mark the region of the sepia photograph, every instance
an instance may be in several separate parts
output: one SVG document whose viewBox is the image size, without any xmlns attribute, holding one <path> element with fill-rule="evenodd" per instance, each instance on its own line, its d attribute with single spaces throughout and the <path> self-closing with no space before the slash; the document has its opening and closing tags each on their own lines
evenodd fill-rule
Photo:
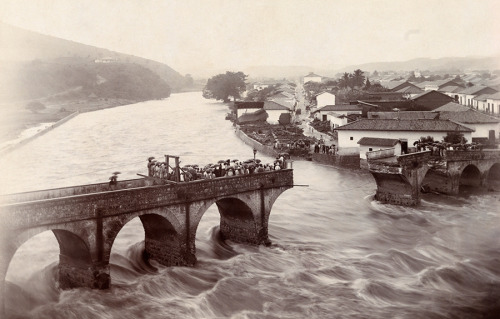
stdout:
<svg viewBox="0 0 500 319">
<path fill-rule="evenodd" d="M 212 319 L 355 319 L 500 319 L 500 18 L 500 1 L 489 0 L 0 0 L 0 319 L 136 319 L 175 318 Z"/>
</svg>

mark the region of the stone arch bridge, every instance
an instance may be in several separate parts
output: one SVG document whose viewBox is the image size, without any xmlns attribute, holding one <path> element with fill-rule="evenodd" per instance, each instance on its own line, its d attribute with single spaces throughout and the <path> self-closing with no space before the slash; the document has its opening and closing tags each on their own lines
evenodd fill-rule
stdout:
<svg viewBox="0 0 500 319">
<path fill-rule="evenodd" d="M 60 288 L 86 287 L 104 289 L 110 286 L 110 270 L 109 261 L 113 242 L 124 225 L 134 218 L 139 217 L 145 229 L 145 255 L 164 265 L 194 265 L 196 261 L 195 250 L 195 240 L 197 227 L 205 211 L 215 203 L 220 213 L 220 232 L 223 237 L 239 243 L 260 244 L 268 243 L 268 222 L 272 206 L 281 193 L 293 186 L 293 169 L 283 170 L 189 182 L 161 185 L 147 185 L 148 179 L 120 181 L 112 191 L 106 183 L 6 195 L 0 197 L 0 276 L 1 280 L 0 293 L 2 310 L 4 301 L 5 278 L 9 264 L 17 249 L 28 239 L 47 230 L 52 230 L 59 244 L 60 254 L 58 269 L 58 279 Z"/>
<path fill-rule="evenodd" d="M 454 195 L 458 194 L 461 186 L 492 187 L 494 183 L 500 181 L 500 150 L 480 150 L 476 151 L 447 151 L 444 156 L 434 156 L 431 151 L 418 152 L 389 158 L 373 159 L 368 160 L 369 171 L 376 180 L 377 186 L 376 199 L 386 203 L 408 206 L 418 205 L 420 202 L 422 189 L 435 192 Z"/>
</svg>

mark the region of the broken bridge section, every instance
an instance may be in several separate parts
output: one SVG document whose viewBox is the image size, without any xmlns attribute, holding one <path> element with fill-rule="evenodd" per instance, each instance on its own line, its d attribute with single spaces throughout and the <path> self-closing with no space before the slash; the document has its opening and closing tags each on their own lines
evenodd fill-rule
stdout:
<svg viewBox="0 0 500 319">
<path fill-rule="evenodd" d="M 293 169 L 275 171 L 163 185 L 153 185 L 146 179 L 121 181 L 111 190 L 107 183 L 79 186 L 0 196 L 0 221 L 0 276 L 2 280 L 0 288 L 0 298 L 3 305 L 5 278 L 10 261 L 19 247 L 31 237 L 48 230 L 53 232 L 59 244 L 60 252 L 58 279 L 61 288 L 85 287 L 103 289 L 110 287 L 110 271 L 109 262 L 113 242 L 123 226 L 134 218 L 139 217 L 145 230 L 145 256 L 167 266 L 179 265 L 190 266 L 196 264 L 195 245 L 196 231 L 204 213 L 213 204 L 217 205 L 220 215 L 220 231 L 223 238 L 239 243 L 268 244 L 268 222 L 272 206 L 281 193 L 293 186 Z"/>
<path fill-rule="evenodd" d="M 421 199 L 421 190 L 430 191 L 454 195 L 458 194 L 461 187 L 465 186 L 480 187 L 489 187 L 500 179 L 500 150 L 484 150 L 480 151 L 446 151 L 444 156 L 432 155 L 431 151 L 418 152 L 389 158 L 369 159 L 368 163 L 370 172 L 375 179 L 377 184 L 376 199 L 385 203 L 407 206 L 414 206 L 419 204 Z"/>
</svg>

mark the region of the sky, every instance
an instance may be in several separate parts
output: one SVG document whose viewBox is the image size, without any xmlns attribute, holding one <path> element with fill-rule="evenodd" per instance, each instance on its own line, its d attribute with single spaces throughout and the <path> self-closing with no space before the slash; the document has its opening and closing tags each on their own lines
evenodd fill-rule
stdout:
<svg viewBox="0 0 500 319">
<path fill-rule="evenodd" d="M 167 64 L 182 74 L 195 73 L 202 69 L 237 69 L 242 67 L 268 65 L 285 66 L 339 67 L 370 62 L 403 61 L 419 57 L 438 58 L 442 57 L 491 56 L 500 54 L 500 1 L 495 0 L 269 0 L 51 0 L 0 0 L 0 20 L 9 24 L 41 33 L 159 61 Z"/>
</svg>

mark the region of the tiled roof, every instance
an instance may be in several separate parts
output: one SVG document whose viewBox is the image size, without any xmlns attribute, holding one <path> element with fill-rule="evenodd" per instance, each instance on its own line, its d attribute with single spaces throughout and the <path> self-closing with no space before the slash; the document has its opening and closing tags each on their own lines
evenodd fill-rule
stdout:
<svg viewBox="0 0 500 319">
<path fill-rule="evenodd" d="M 462 90 L 463 90 L 463 88 L 459 86 L 451 85 L 447 86 L 446 86 L 438 90 L 439 91 L 441 92 L 456 93 Z"/>
<path fill-rule="evenodd" d="M 496 92 L 498 93 L 491 94 L 488 98 L 488 99 L 499 100 L 500 100 L 500 92 Z"/>
<path fill-rule="evenodd" d="M 435 90 L 429 90 L 431 91 L 426 91 L 415 96 L 411 97 L 411 100 L 416 100 L 422 97 L 423 96 L 430 94 L 434 94 L 436 96 L 444 97 L 449 99 L 453 99 L 452 98 L 445 94 Z"/>
<path fill-rule="evenodd" d="M 411 85 L 402 88 L 394 92 L 402 93 L 413 94 L 423 93 L 423 90 L 413 85 Z"/>
<path fill-rule="evenodd" d="M 315 74 L 311 72 L 309 74 L 304 77 L 322 77 L 319 75 Z"/>
<path fill-rule="evenodd" d="M 491 94 L 482 94 L 477 96 L 476 96 L 472 99 L 475 100 L 482 101 L 486 101 L 487 97 L 488 99 L 490 95 L 491 97 Z"/>
<path fill-rule="evenodd" d="M 285 110 L 290 111 L 290 108 L 287 107 L 274 101 L 268 101 L 264 102 L 264 110 Z"/>
<path fill-rule="evenodd" d="M 327 105 L 317 110 L 316 112 L 333 111 L 362 111 L 362 107 L 358 105 L 344 104 L 340 104 L 338 105 Z"/>
<path fill-rule="evenodd" d="M 236 101 L 238 102 L 234 102 L 234 106 L 238 109 L 259 109 L 263 108 L 264 104 L 264 102 L 248 102 Z"/>
<path fill-rule="evenodd" d="M 380 84 L 385 87 L 391 90 L 408 81 L 401 80 L 403 81 L 381 81 Z"/>
<path fill-rule="evenodd" d="M 453 131 L 460 132 L 472 132 L 473 130 L 464 126 L 449 120 L 429 120 L 425 119 L 411 120 L 387 119 L 361 119 L 359 120 L 336 128 L 333 130 L 343 130 L 366 131 L 404 131 L 445 132 Z"/>
<path fill-rule="evenodd" d="M 397 144 L 401 140 L 395 139 L 378 138 L 368 137 L 362 137 L 357 143 L 357 144 L 371 146 L 384 146 L 391 147 Z"/>
<path fill-rule="evenodd" d="M 445 111 L 440 113 L 439 119 L 445 120 L 449 120 L 461 123 L 468 124 L 477 124 L 496 123 L 500 122 L 498 119 L 483 113 L 470 109 L 469 110 L 461 112 Z"/>
<path fill-rule="evenodd" d="M 437 115 L 436 113 L 427 111 L 402 111 L 398 112 L 368 112 L 368 118 L 379 119 L 396 119 L 398 118 L 402 120 L 428 119 L 434 119 Z"/>
<path fill-rule="evenodd" d="M 457 93 L 464 94 L 466 94 L 473 95 L 487 88 L 488 88 L 492 90 L 495 90 L 487 86 L 477 85 L 475 86 L 469 87 L 462 90 Z"/>
<path fill-rule="evenodd" d="M 435 112 L 450 111 L 457 112 L 461 112 L 470 110 L 470 107 L 466 106 L 454 102 L 450 102 L 446 104 L 445 104 L 440 107 L 433 110 Z"/>
</svg>

